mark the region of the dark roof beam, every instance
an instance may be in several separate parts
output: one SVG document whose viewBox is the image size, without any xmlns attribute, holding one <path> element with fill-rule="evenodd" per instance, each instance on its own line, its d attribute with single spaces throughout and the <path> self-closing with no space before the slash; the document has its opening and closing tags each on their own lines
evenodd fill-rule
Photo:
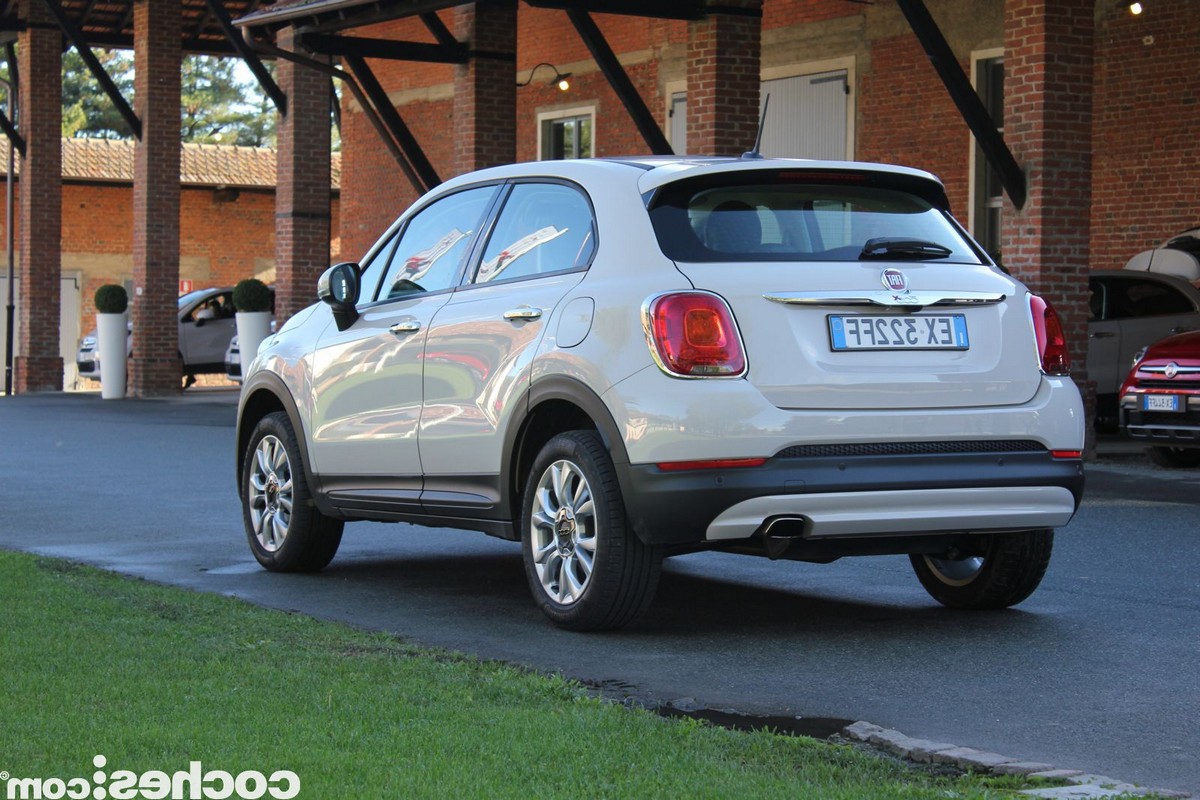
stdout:
<svg viewBox="0 0 1200 800">
<path fill-rule="evenodd" d="M 642 137 L 654 155 L 673 155 L 674 151 L 642 98 L 596 24 L 587 11 L 569 7 L 567 14 L 616 94 L 629 113 Z"/>
<path fill-rule="evenodd" d="M 300 46 L 316 54 L 334 56 L 399 60 L 422 62 L 460 64 L 468 63 L 469 55 L 466 46 L 456 42 L 453 46 L 425 43 L 384 39 L 332 35 L 306 32 L 297 37 Z"/>
<path fill-rule="evenodd" d="M 206 0 L 209 8 L 233 48 L 242 58 L 264 91 L 270 98 L 280 114 L 287 115 L 287 98 L 264 65 L 258 55 L 233 24 L 222 0 Z"/>
<path fill-rule="evenodd" d="M 67 15 L 58 0 L 42 0 L 55 19 L 60 28 L 70 41 L 128 126 L 138 140 L 142 139 L 142 128 L 140 120 L 121 94 L 119 89 L 94 54 L 79 30 Z"/>
<path fill-rule="evenodd" d="M 437 41 L 441 46 L 452 47 L 460 44 L 434 11 L 421 13 L 419 16 L 421 20 Z"/>
<path fill-rule="evenodd" d="M 392 134 L 382 120 L 366 94 L 353 75 L 321 61 L 279 48 L 273 44 L 253 38 L 252 28 L 246 27 L 241 31 L 246 40 L 256 51 L 308 67 L 319 71 L 341 81 L 349 89 L 362 108 L 365 116 L 410 183 L 420 195 L 432 187 L 425 185 L 405 156 Z"/>
<path fill-rule="evenodd" d="M 441 183 L 441 179 L 373 73 L 362 57 L 355 55 L 346 55 L 344 61 L 370 99 L 377 112 L 400 147 L 405 157 L 424 186 L 425 192 Z"/>
<path fill-rule="evenodd" d="M 930 13 L 922 0 L 897 0 L 897 4 L 904 15 L 970 130 L 976 139 L 984 156 L 997 173 L 1006 193 L 1018 209 L 1023 207 L 1027 198 L 1027 187 L 1024 173 L 1003 138 Z"/>
</svg>

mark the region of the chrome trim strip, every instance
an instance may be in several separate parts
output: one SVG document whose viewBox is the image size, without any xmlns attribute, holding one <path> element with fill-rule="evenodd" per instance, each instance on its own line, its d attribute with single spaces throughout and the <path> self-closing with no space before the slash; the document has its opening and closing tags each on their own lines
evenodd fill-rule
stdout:
<svg viewBox="0 0 1200 800">
<path fill-rule="evenodd" d="M 876 306 L 898 308 L 922 308 L 932 306 L 976 306 L 1000 303 L 1006 299 L 1006 295 L 999 293 L 975 292 L 970 291 L 947 293 L 929 291 L 913 292 L 870 291 L 852 295 L 834 291 L 793 291 L 789 292 L 771 292 L 761 295 L 767 300 L 789 305 L 842 306 Z"/>
</svg>

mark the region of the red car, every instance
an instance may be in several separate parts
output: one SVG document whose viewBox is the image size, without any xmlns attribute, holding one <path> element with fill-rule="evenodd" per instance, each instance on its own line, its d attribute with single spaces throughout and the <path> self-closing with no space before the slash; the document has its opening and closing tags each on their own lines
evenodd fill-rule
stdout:
<svg viewBox="0 0 1200 800">
<path fill-rule="evenodd" d="M 1161 466 L 1175 468 L 1200 466 L 1200 330 L 1166 337 L 1150 345 L 1135 360 L 1135 364 L 1120 389 L 1120 425 L 1126 436 L 1147 441 L 1150 458 Z"/>
</svg>

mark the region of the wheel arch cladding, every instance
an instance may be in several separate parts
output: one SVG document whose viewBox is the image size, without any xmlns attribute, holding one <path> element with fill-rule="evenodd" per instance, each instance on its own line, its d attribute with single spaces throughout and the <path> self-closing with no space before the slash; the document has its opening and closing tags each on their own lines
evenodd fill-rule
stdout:
<svg viewBox="0 0 1200 800">
<path fill-rule="evenodd" d="M 307 442 L 297 408 L 290 394 L 281 386 L 275 386 L 273 381 L 259 379 L 252 387 L 248 387 L 239 411 L 236 438 L 235 467 L 239 498 L 243 491 L 243 462 L 246 448 L 259 421 L 269 414 L 282 411 L 287 415 L 297 438 L 302 454 L 304 472 L 309 485 L 313 485 Z"/>
</svg>

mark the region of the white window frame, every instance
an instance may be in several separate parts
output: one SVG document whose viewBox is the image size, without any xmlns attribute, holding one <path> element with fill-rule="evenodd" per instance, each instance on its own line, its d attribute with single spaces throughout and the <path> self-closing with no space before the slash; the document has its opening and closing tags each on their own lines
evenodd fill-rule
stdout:
<svg viewBox="0 0 1200 800">
<path fill-rule="evenodd" d="M 760 71 L 760 84 L 767 81 L 845 70 L 846 74 L 846 84 L 848 88 L 845 150 L 847 154 L 847 160 L 855 160 L 856 122 L 856 56 L 847 56 L 837 58 L 765 68 Z"/>
<path fill-rule="evenodd" d="M 967 135 L 969 156 L 968 175 L 969 180 L 968 189 L 968 230 L 974 238 L 979 239 L 976 235 L 977 229 L 977 191 L 981 190 L 978 184 L 977 172 L 978 150 L 977 143 L 974 135 L 968 131 Z M 971 85 L 978 93 L 978 67 L 980 62 L 986 61 L 998 58 L 1005 59 L 1005 49 L 1002 47 L 977 50 L 970 53 Z M 998 129 L 1003 133 L 1003 128 Z"/>
<path fill-rule="evenodd" d="M 590 117 L 591 125 L 591 157 L 595 157 L 598 153 L 598 142 L 596 120 L 596 105 L 588 105 L 544 111 L 537 114 L 537 160 L 546 160 L 543 154 L 543 130 L 546 122 L 573 117 Z"/>
</svg>

